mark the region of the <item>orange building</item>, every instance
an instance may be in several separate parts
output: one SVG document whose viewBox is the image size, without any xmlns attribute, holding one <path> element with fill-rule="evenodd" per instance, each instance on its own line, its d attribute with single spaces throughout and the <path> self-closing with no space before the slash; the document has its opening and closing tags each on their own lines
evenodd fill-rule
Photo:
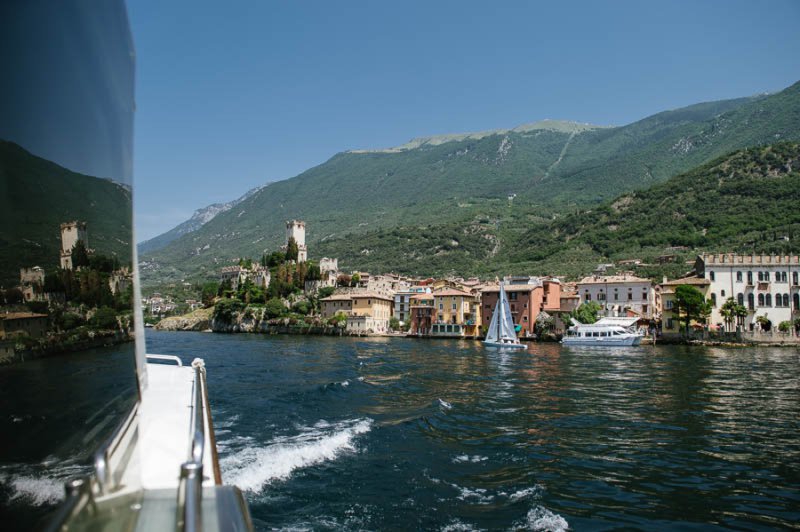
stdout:
<svg viewBox="0 0 800 532">
<path fill-rule="evenodd" d="M 505 287 L 514 323 L 521 327 L 519 336 L 533 336 L 535 322 L 541 312 L 556 313 L 561 309 L 561 283 L 556 279 L 541 279 L 533 277 L 513 277 L 506 280 Z M 481 293 L 481 312 L 483 325 L 489 323 L 499 297 L 499 286 L 492 286 L 483 289 Z"/>
</svg>

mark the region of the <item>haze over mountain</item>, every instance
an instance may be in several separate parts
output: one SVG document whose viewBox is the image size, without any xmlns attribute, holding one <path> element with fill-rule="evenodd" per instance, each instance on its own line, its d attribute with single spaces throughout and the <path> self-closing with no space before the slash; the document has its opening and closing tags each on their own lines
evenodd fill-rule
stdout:
<svg viewBox="0 0 800 532">
<path fill-rule="evenodd" d="M 145 284 L 212 275 L 222 265 L 239 256 L 255 257 L 282 244 L 285 219 L 300 218 L 308 221 L 308 241 L 311 257 L 338 256 L 344 269 L 364 268 L 434 274 L 455 270 L 464 274 L 494 270 L 514 253 L 519 237 L 558 216 L 611 199 L 622 193 L 643 189 L 740 148 L 800 138 L 800 84 L 795 84 L 780 93 L 698 104 L 657 114 L 623 127 L 601 127 L 547 120 L 514 129 L 416 139 L 404 145 L 384 150 L 343 152 L 293 178 L 267 185 L 192 232 L 181 235 L 162 249 L 142 254 L 142 273 Z M 381 244 L 382 235 L 399 231 L 404 237 L 405 256 L 398 258 Z"/>
</svg>

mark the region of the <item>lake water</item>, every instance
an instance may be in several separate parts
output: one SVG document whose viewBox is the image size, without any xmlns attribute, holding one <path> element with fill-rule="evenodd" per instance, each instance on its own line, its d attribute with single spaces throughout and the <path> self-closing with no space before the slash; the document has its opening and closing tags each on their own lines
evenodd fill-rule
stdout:
<svg viewBox="0 0 800 532">
<path fill-rule="evenodd" d="M 244 489 L 257 529 L 407 529 L 470 530 L 474 529 L 599 530 L 615 528 L 664 529 L 762 529 L 796 527 L 800 519 L 800 356 L 798 349 L 722 349 L 668 346 L 607 349 L 563 348 L 555 344 L 530 344 L 525 352 L 497 352 L 470 341 L 309 337 L 148 332 L 148 352 L 180 355 L 187 364 L 195 357 L 205 358 L 224 481 Z M 27 471 L 19 455 L 11 466 L 2 454 L 2 504 L 48 508 L 53 498 L 39 497 L 35 486 L 22 489 L 14 479 L 40 480 L 43 492 L 61 482 L 62 474 L 49 475 L 44 464 Z M 0 382 L 5 386 L 8 368 L 2 368 Z M 33 389 L 32 400 L 48 400 Z"/>
</svg>

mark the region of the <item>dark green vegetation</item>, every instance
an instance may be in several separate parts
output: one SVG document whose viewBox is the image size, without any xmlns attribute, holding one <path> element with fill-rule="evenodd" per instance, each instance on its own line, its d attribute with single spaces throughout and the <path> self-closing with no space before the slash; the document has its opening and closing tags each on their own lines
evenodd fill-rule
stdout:
<svg viewBox="0 0 800 532">
<path fill-rule="evenodd" d="M 590 220 L 608 206 L 586 213 L 587 209 L 633 191 L 641 191 L 740 148 L 800 139 L 800 83 L 774 95 L 700 104 L 658 114 L 624 127 L 602 128 L 547 122 L 506 132 L 445 142 L 418 142 L 411 147 L 379 152 L 344 152 L 294 178 L 266 186 L 230 210 L 224 212 L 193 233 L 182 236 L 163 249 L 143 257 L 142 276 L 147 285 L 171 282 L 186 276 L 212 277 L 219 266 L 233 257 L 257 255 L 282 243 L 285 219 L 302 218 L 308 223 L 307 241 L 312 256 L 339 256 L 341 268 L 428 274 L 554 273 L 574 276 L 584 273 L 605 258 L 625 252 L 639 253 L 640 249 L 616 235 L 617 247 L 599 245 L 590 237 L 575 240 L 555 231 L 560 223 L 577 224 L 584 230 L 591 230 L 581 220 Z M 710 217 L 727 208 L 710 200 L 705 209 Z M 650 253 L 661 254 L 660 240 L 645 245 Z M 687 246 L 702 246 L 703 239 L 696 239 Z M 715 242 L 725 245 L 722 234 Z"/>
<path fill-rule="evenodd" d="M 131 262 L 130 242 L 132 213 L 130 189 L 109 180 L 76 173 L 36 156 L 13 143 L 0 140 L 0 286 L 10 287 L 19 283 L 19 268 L 38 265 L 51 273 L 59 263 L 60 237 L 60 223 L 76 220 L 88 222 L 89 246 L 101 254 L 115 257 L 123 264 Z"/>
</svg>

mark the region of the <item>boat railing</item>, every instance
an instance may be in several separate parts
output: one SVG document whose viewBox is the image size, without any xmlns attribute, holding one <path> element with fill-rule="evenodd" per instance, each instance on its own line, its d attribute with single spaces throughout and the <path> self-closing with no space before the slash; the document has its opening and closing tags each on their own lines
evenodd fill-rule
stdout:
<svg viewBox="0 0 800 532">
<path fill-rule="evenodd" d="M 180 529 L 189 532 L 202 531 L 202 499 L 203 465 L 205 449 L 205 420 L 203 414 L 204 410 L 205 368 L 202 359 L 195 359 L 192 363 L 195 372 L 192 431 L 192 438 L 188 462 L 181 464 L 180 485 L 178 494 L 179 524 Z"/>
<path fill-rule="evenodd" d="M 138 403 L 135 403 L 126 417 L 117 427 L 111 435 L 95 454 L 94 461 L 97 488 L 100 496 L 106 495 L 116 489 L 125 467 L 130 459 L 133 449 L 132 443 L 137 434 L 138 427 L 136 421 L 138 410 Z"/>
<path fill-rule="evenodd" d="M 177 366 L 181 367 L 183 366 L 182 361 L 178 356 L 172 355 L 151 354 L 147 354 L 146 359 L 171 361 L 176 362 Z"/>
</svg>

